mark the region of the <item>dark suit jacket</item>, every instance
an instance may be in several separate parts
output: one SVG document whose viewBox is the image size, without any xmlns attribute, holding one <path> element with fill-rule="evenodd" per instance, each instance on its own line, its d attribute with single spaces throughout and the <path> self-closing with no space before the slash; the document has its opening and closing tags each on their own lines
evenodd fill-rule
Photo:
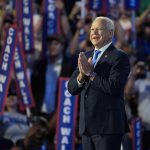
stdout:
<svg viewBox="0 0 150 150">
<path fill-rule="evenodd" d="M 123 133 L 129 130 L 128 126 L 125 112 L 123 95 L 124 91 L 124 87 L 130 70 L 128 56 L 122 51 L 117 49 L 111 44 L 101 57 L 93 71 L 97 74 L 93 81 L 92 81 L 87 78 L 83 86 L 79 89 L 77 82 L 77 77 L 79 73 L 78 67 L 71 77 L 68 84 L 68 90 L 72 95 L 81 94 L 80 107 L 79 131 L 80 135 L 84 133 L 85 129 L 92 134 L 106 134 L 119 133 Z M 93 50 L 85 53 L 88 58 L 93 56 Z"/>
</svg>

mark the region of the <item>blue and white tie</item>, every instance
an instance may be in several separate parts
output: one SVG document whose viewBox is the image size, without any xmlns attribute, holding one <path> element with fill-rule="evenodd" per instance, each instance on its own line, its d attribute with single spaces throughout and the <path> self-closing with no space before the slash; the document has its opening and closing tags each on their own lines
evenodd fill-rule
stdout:
<svg viewBox="0 0 150 150">
<path fill-rule="evenodd" d="M 98 57 L 101 52 L 100 50 L 95 50 L 94 53 L 94 57 L 93 55 L 92 62 L 94 66 L 96 62 Z"/>
</svg>

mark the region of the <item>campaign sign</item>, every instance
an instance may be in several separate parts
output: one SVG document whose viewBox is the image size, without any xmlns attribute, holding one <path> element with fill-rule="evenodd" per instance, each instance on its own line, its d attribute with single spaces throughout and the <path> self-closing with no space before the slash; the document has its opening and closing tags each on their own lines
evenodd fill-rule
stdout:
<svg viewBox="0 0 150 150">
<path fill-rule="evenodd" d="M 141 131 L 142 133 L 141 129 L 142 131 L 142 124 L 140 119 L 138 118 L 136 118 L 132 120 L 132 125 L 133 139 L 133 150 L 142 150 L 142 141 L 141 143 L 142 136 Z"/>
<path fill-rule="evenodd" d="M 96 11 L 100 11 L 102 8 L 102 1 L 100 0 L 88 0 L 88 5 L 90 10 Z"/>
<path fill-rule="evenodd" d="M 47 38 L 52 35 L 61 33 L 60 21 L 61 19 L 60 12 L 56 7 L 56 0 L 43 0 L 43 26 L 42 41 L 43 39 L 42 43 L 42 47 L 43 51 L 42 55 L 45 57 L 47 52 Z"/>
<path fill-rule="evenodd" d="M 12 66 L 13 64 L 14 54 L 16 43 L 17 32 L 17 28 L 15 26 L 11 26 L 13 27 L 8 28 L 5 41 L 0 60 L 0 114 L 2 114 L 4 110 L 5 98 L 6 98 L 9 85 L 11 72 L 13 66 Z"/>
<path fill-rule="evenodd" d="M 25 66 L 25 61 L 24 63 L 25 58 L 23 54 L 23 51 L 22 51 L 20 43 L 18 41 L 17 46 L 15 51 L 14 60 L 14 64 L 16 80 L 17 85 L 19 93 L 21 96 L 21 109 L 29 108 L 34 106 L 35 105 L 32 94 L 30 84 L 28 80 Z"/>
<path fill-rule="evenodd" d="M 78 100 L 76 99 L 79 97 L 75 96 L 72 96 L 68 91 L 67 86 L 68 82 L 68 78 L 60 78 L 59 83 L 59 91 L 58 108 L 57 126 L 56 135 L 56 150 L 74 150 L 75 148 L 75 139 L 74 141 L 75 135 L 76 118 L 77 112 L 77 104 Z"/>
<path fill-rule="evenodd" d="M 126 9 L 133 10 L 138 10 L 140 7 L 140 0 L 126 0 L 124 1 L 125 7 Z"/>
<path fill-rule="evenodd" d="M 34 48 L 33 37 L 33 21 L 32 17 L 33 19 L 32 4 L 32 0 L 24 0 L 20 1 L 21 4 L 21 9 L 20 7 L 21 11 L 20 10 L 21 14 L 21 31 L 22 35 L 23 47 L 26 53 L 27 52 L 33 52 Z"/>
<path fill-rule="evenodd" d="M 52 1 L 48 0 L 44 0 L 43 6 L 44 8 L 43 12 L 44 10 L 44 16 L 43 16 L 44 18 L 44 22 L 46 26 L 45 30 L 47 35 L 49 36 L 60 32 L 59 30 L 60 28 L 60 18 L 58 9 L 56 7 L 56 0 L 50 0 Z"/>
</svg>

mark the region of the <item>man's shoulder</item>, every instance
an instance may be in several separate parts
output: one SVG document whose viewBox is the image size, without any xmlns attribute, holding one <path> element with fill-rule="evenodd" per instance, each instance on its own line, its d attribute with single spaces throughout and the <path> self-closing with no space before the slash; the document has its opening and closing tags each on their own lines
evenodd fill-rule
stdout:
<svg viewBox="0 0 150 150">
<path fill-rule="evenodd" d="M 128 57 L 128 54 L 123 50 L 115 47 L 113 50 L 113 54 L 119 57 Z"/>
</svg>

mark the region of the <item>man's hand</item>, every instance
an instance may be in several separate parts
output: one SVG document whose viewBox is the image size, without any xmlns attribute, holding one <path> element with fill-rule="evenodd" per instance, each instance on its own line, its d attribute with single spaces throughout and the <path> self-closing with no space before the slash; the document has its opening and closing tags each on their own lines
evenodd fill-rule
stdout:
<svg viewBox="0 0 150 150">
<path fill-rule="evenodd" d="M 85 75 L 80 73 L 79 74 L 77 78 L 77 79 L 80 83 L 84 83 L 85 79 Z"/>
<path fill-rule="evenodd" d="M 80 73 L 84 75 L 88 75 L 89 73 L 93 71 L 93 69 L 92 58 L 87 59 L 87 58 L 84 54 L 83 52 L 80 52 L 78 60 L 78 65 Z"/>
<path fill-rule="evenodd" d="M 81 63 L 79 57 L 78 60 L 78 64 L 79 72 L 80 72 L 77 78 L 79 79 L 77 80 L 81 83 L 85 81 L 84 80 L 86 76 L 83 71 L 82 68 Z"/>
</svg>

